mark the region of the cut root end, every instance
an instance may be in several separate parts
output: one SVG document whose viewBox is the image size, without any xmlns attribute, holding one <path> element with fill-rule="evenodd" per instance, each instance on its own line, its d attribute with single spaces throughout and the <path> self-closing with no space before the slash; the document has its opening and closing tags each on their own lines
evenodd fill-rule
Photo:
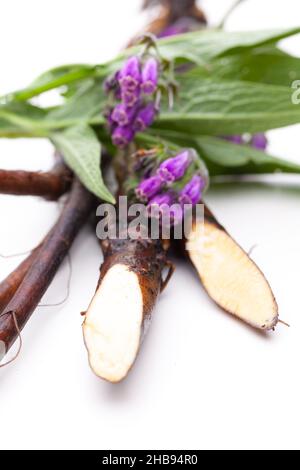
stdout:
<svg viewBox="0 0 300 470">
<path fill-rule="evenodd" d="M 243 249 L 237 244 L 223 228 L 213 221 L 206 219 L 203 227 L 195 223 L 186 243 L 188 254 L 198 273 L 204 287 L 210 296 L 220 307 L 254 327 L 263 330 L 273 330 L 278 321 L 278 307 L 270 287 L 264 275 Z"/>
<path fill-rule="evenodd" d="M 143 297 L 138 275 L 132 271 L 124 264 L 116 264 L 107 271 L 88 309 L 83 326 L 84 341 L 88 351 L 90 366 L 96 375 L 110 382 L 118 382 L 125 378 L 134 363 L 140 346 L 143 322 Z"/>
</svg>

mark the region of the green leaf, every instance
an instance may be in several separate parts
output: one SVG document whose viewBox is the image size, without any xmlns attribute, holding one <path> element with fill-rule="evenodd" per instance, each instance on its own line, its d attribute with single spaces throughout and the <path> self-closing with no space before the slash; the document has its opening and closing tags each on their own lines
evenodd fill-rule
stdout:
<svg viewBox="0 0 300 470">
<path fill-rule="evenodd" d="M 246 174 L 263 174 L 279 172 L 300 174 L 300 164 L 270 155 L 246 145 L 238 145 L 219 138 L 207 136 L 191 137 L 187 134 L 182 134 L 174 132 L 164 131 L 159 134 L 165 141 L 185 147 L 192 147 L 196 149 L 205 162 L 211 176 L 223 175 Z M 145 137 L 147 142 L 148 136 Z M 155 138 L 150 136 L 152 140 Z"/>
<path fill-rule="evenodd" d="M 50 90 L 65 85 L 94 76 L 96 72 L 96 67 L 83 64 L 72 64 L 70 65 L 66 65 L 49 70 L 41 75 L 30 85 L 28 87 L 10 94 L 5 97 L 9 101 L 15 100 L 20 101 L 27 100 L 33 97 Z"/>
<path fill-rule="evenodd" d="M 238 80 L 284 86 L 290 86 L 293 80 L 297 79 L 300 75 L 300 58 L 291 56 L 273 47 L 255 49 L 250 52 L 219 58 L 215 60 L 206 68 L 198 66 L 187 73 L 187 75 L 198 79 L 209 78 L 220 80 Z"/>
<path fill-rule="evenodd" d="M 57 122 L 61 125 L 65 122 L 91 122 L 95 116 L 95 123 L 103 123 L 104 121 L 102 115 L 106 100 L 101 82 L 97 80 L 92 83 L 87 83 L 86 86 L 80 88 L 77 93 L 70 98 L 66 103 L 49 112 L 47 118 L 48 121 Z"/>
<path fill-rule="evenodd" d="M 190 61 L 197 64 L 201 64 L 208 62 L 217 57 L 244 52 L 253 48 L 276 43 L 280 40 L 296 34 L 300 33 L 300 28 L 293 28 L 291 29 L 283 29 L 260 31 L 238 32 L 227 32 L 220 30 L 203 30 L 162 39 L 158 41 L 158 50 L 162 57 L 168 60 L 181 60 Z M 133 54 L 140 50 L 140 48 L 135 47 L 124 51 L 119 58 L 125 57 Z"/>
<path fill-rule="evenodd" d="M 300 123 L 300 107 L 292 103 L 292 91 L 289 87 L 276 86 L 246 82 L 234 82 L 205 79 L 201 80 L 187 76 L 182 76 L 179 80 L 180 85 L 178 97 L 175 101 L 175 105 L 173 111 L 163 110 L 155 124 L 155 127 L 189 133 L 195 135 L 224 135 L 259 132 L 290 125 Z"/>
<path fill-rule="evenodd" d="M 14 124 L 3 118 L 0 118 L 0 138 L 9 138 L 26 137 L 30 137 L 32 133 L 25 130 L 25 129 L 21 128 L 17 125 Z"/>
<path fill-rule="evenodd" d="M 197 139 L 197 148 L 200 153 L 209 166 L 214 167 L 214 174 L 260 174 L 280 172 L 289 173 L 300 173 L 300 164 L 273 156 L 262 151 L 253 148 L 247 145 L 238 145 L 219 138 L 209 137 L 201 137 Z"/>
<path fill-rule="evenodd" d="M 29 104 L 24 102 L 21 103 L 13 102 L 9 104 L 0 106 L 0 137 L 6 137 L 6 131 L 11 132 L 13 136 L 17 136 L 16 134 L 31 136 L 42 136 L 46 135 L 42 125 L 41 124 L 47 116 L 47 111 L 38 107 Z"/>
<path fill-rule="evenodd" d="M 84 186 L 99 198 L 111 203 L 115 202 L 114 198 L 104 184 L 101 173 L 101 146 L 93 130 L 88 126 L 83 124 L 68 129 L 62 132 L 58 132 L 51 135 L 51 139 L 58 151 L 61 152 L 67 164 L 75 173 Z"/>
<path fill-rule="evenodd" d="M 300 28 L 294 28 L 290 29 L 284 29 L 261 31 L 239 32 L 226 32 L 218 30 L 203 30 L 158 40 L 158 50 L 162 57 L 168 60 L 174 60 L 178 62 L 185 61 L 190 61 L 196 64 L 202 64 L 207 63 L 218 57 L 241 53 L 264 45 L 277 43 L 280 40 L 296 34 L 300 32 Z M 10 94 L 1 98 L 7 101 L 25 101 L 44 92 L 67 85 L 70 85 L 94 77 L 104 77 L 115 70 L 125 58 L 142 50 L 143 46 L 135 46 L 135 47 L 127 49 L 115 59 L 106 64 L 102 64 L 94 66 L 83 64 L 77 64 L 65 65 L 51 69 L 40 76 L 28 87 Z"/>
<path fill-rule="evenodd" d="M 29 136 L 48 136 L 50 132 L 57 130 L 75 126 L 83 123 L 100 124 L 104 123 L 103 111 L 105 103 L 105 99 L 102 86 L 99 79 L 91 83 L 87 83 L 78 90 L 73 97 L 67 100 L 65 104 L 53 108 L 43 109 L 25 102 L 14 101 L 0 107 L 0 119 L 5 120 L 6 125 L 8 123 L 17 131 L 24 132 Z M 6 131 L 2 133 L 0 128 L 0 137 L 6 135 Z"/>
</svg>

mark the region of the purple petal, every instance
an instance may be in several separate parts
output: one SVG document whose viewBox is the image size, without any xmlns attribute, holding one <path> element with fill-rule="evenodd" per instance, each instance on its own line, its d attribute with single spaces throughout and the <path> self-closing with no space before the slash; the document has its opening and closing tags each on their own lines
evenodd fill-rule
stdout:
<svg viewBox="0 0 300 470">
<path fill-rule="evenodd" d="M 164 193 L 158 194 L 155 196 L 150 200 L 148 205 L 156 205 L 161 206 L 162 204 L 166 204 L 170 205 L 173 202 L 174 198 L 172 194 L 168 192 Z"/>
<path fill-rule="evenodd" d="M 136 112 L 136 107 L 128 108 L 122 103 L 116 106 L 113 110 L 111 116 L 112 120 L 119 124 L 121 126 L 125 126 L 129 124 L 133 119 Z"/>
<path fill-rule="evenodd" d="M 127 146 L 134 138 L 134 131 L 128 126 L 123 127 L 119 126 L 114 131 L 112 135 L 112 138 L 113 144 L 121 148 L 123 148 Z"/>
<path fill-rule="evenodd" d="M 254 134 L 251 141 L 251 146 L 259 150 L 266 150 L 268 143 L 268 141 L 266 135 L 263 133 L 256 133 L 258 134 Z"/>
<path fill-rule="evenodd" d="M 156 111 L 155 105 L 152 103 L 150 103 L 147 105 L 139 111 L 135 119 L 133 126 L 134 130 L 138 132 L 144 131 L 147 127 L 150 127 L 154 120 L 155 119 Z"/>
<path fill-rule="evenodd" d="M 174 202 L 174 197 L 172 193 L 167 192 L 165 193 L 158 194 L 152 198 L 149 202 L 147 206 L 148 213 L 151 214 L 151 208 L 152 210 L 152 216 L 154 212 L 156 217 L 161 217 L 161 215 L 165 212 L 163 211 L 169 210 L 170 205 Z"/>
<path fill-rule="evenodd" d="M 147 201 L 158 193 L 162 186 L 162 182 L 160 178 L 159 177 L 155 175 L 144 180 L 140 183 L 136 190 L 136 194 L 139 199 Z"/>
<path fill-rule="evenodd" d="M 159 166 L 158 170 L 158 174 L 165 183 L 171 183 L 183 177 L 184 174 L 191 162 L 191 157 L 189 151 L 185 150 L 176 156 L 172 158 L 166 160 Z"/>
<path fill-rule="evenodd" d="M 158 83 L 158 65 L 157 61 L 153 58 L 149 58 L 151 59 L 148 59 L 143 68 L 142 73 L 142 79 L 141 88 L 143 93 L 148 94 L 152 94 L 156 91 Z"/>
<path fill-rule="evenodd" d="M 159 38 L 163 38 L 177 35 L 188 32 L 188 28 L 181 26 L 171 25 L 162 31 L 158 36 Z"/>
<path fill-rule="evenodd" d="M 123 90 L 131 91 L 132 92 L 136 90 L 139 86 L 141 81 L 141 72 L 140 61 L 137 56 L 133 56 L 128 59 L 121 70 L 118 77 L 120 85 Z"/>
<path fill-rule="evenodd" d="M 183 211 L 182 207 L 178 204 L 173 204 L 170 208 L 170 216 L 172 224 L 175 225 L 182 222 L 183 218 Z"/>
<path fill-rule="evenodd" d="M 239 145 L 244 143 L 243 141 L 243 137 L 240 135 L 233 135 L 231 136 L 224 136 L 223 138 L 228 141 L 235 144 L 239 144 Z"/>
<path fill-rule="evenodd" d="M 131 108 L 136 105 L 139 99 L 140 95 L 140 90 L 138 87 L 136 90 L 132 91 L 126 90 L 122 90 L 121 98 L 124 104 L 127 108 Z"/>
<path fill-rule="evenodd" d="M 184 205 L 185 204 L 190 204 L 194 205 L 198 203 L 201 198 L 202 194 L 202 192 L 205 186 L 205 182 L 203 178 L 202 177 L 198 175 L 194 175 L 181 191 L 179 196 L 179 200 L 180 204 Z"/>
</svg>

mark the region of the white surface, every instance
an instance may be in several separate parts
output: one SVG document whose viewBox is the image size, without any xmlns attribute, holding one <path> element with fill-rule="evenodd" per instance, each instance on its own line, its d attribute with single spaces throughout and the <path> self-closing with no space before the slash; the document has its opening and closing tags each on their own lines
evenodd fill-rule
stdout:
<svg viewBox="0 0 300 470">
<path fill-rule="evenodd" d="M 175 448 L 192 449 L 299 448 L 300 392 L 299 364 L 300 354 L 300 307 L 299 290 L 300 268 L 300 185 L 296 187 L 270 188 L 264 186 L 222 187 L 211 191 L 207 199 L 218 217 L 246 249 L 257 243 L 253 256 L 268 277 L 278 300 L 281 318 L 291 324 L 291 329 L 279 325 L 275 333 L 267 335 L 256 332 L 222 312 L 209 300 L 201 288 L 195 275 L 185 263 L 180 263 L 168 289 L 163 293 L 155 312 L 154 320 L 136 365 L 125 382 L 118 385 L 109 385 L 96 378 L 88 368 L 86 353 L 82 340 L 80 311 L 86 309 L 96 286 L 101 255 L 94 235 L 86 228 L 78 238 L 72 251 L 73 270 L 70 299 L 61 307 L 40 308 L 33 315 L 23 334 L 24 346 L 19 359 L 12 365 L 0 371 L 0 398 L 1 448 L 6 449 L 136 449 Z M 0 94 L 24 86 L 46 68 L 68 62 L 99 62 L 117 52 L 143 23 L 143 17 L 138 14 L 139 0 L 93 0 L 77 1 L 1 0 L 1 55 Z M 33 248 L 59 213 L 56 204 L 28 198 L 0 197 L 0 252 L 6 254 L 20 252 Z M 233 29 L 250 29 L 296 25 L 300 18 L 300 4 L 295 1 L 249 0 L 232 17 L 227 27 Z M 0 145 L 0 168 L 45 168 L 51 165 L 51 146 L 45 141 L 2 141 Z M 270 133 L 272 153 L 300 160 L 299 149 L 299 126 Z M 42 303 L 56 303 L 65 296 L 69 267 L 65 264 Z M 212 21 L 216 22 L 230 2 L 222 0 L 205 0 L 204 5 Z M 0 259 L 0 274 L 2 278 L 20 259 Z M 288 41 L 289 50 L 299 53 L 300 37 Z"/>
</svg>

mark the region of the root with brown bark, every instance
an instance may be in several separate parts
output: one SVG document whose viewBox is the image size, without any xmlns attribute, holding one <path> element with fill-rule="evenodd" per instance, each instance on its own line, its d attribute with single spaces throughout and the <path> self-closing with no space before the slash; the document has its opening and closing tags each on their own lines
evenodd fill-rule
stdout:
<svg viewBox="0 0 300 470">
<path fill-rule="evenodd" d="M 33 196 L 39 196 L 49 200 L 56 200 L 70 188 L 72 180 L 72 174 L 68 168 L 61 162 L 58 162 L 51 171 L 47 172 L 14 171 L 8 170 L 0 170 L 0 193 L 12 195 Z"/>
<path fill-rule="evenodd" d="M 137 356 L 143 338 L 150 324 L 152 313 L 159 294 L 167 282 L 162 279 L 163 268 L 168 264 L 166 256 L 168 245 L 159 240 L 117 240 L 106 240 L 101 243 L 104 255 L 104 260 L 101 270 L 101 276 L 95 294 L 87 311 L 83 325 L 84 340 L 88 353 L 90 366 L 96 375 L 111 382 L 118 382 L 125 378 L 133 365 Z"/>
<path fill-rule="evenodd" d="M 95 203 L 95 197 L 85 189 L 76 178 L 73 183 L 72 188 L 61 215 L 58 221 L 38 249 L 36 255 L 33 253 L 21 266 L 12 276 L 10 281 L 4 281 L 4 285 L 9 286 L 2 299 L 7 298 L 13 293 L 13 295 L 2 312 L 0 319 L 0 348 L 2 352 L 6 353 L 19 335 L 18 330 L 22 330 L 28 320 L 40 301 L 53 279 L 59 267 L 66 256 L 76 236 L 90 214 Z M 12 285 L 11 280 L 16 278 L 16 284 Z M 17 330 L 15 322 L 17 322 L 18 328 Z M 17 290 L 16 285 L 20 282 Z M 29 264 L 29 269 L 25 272 Z"/>
</svg>

